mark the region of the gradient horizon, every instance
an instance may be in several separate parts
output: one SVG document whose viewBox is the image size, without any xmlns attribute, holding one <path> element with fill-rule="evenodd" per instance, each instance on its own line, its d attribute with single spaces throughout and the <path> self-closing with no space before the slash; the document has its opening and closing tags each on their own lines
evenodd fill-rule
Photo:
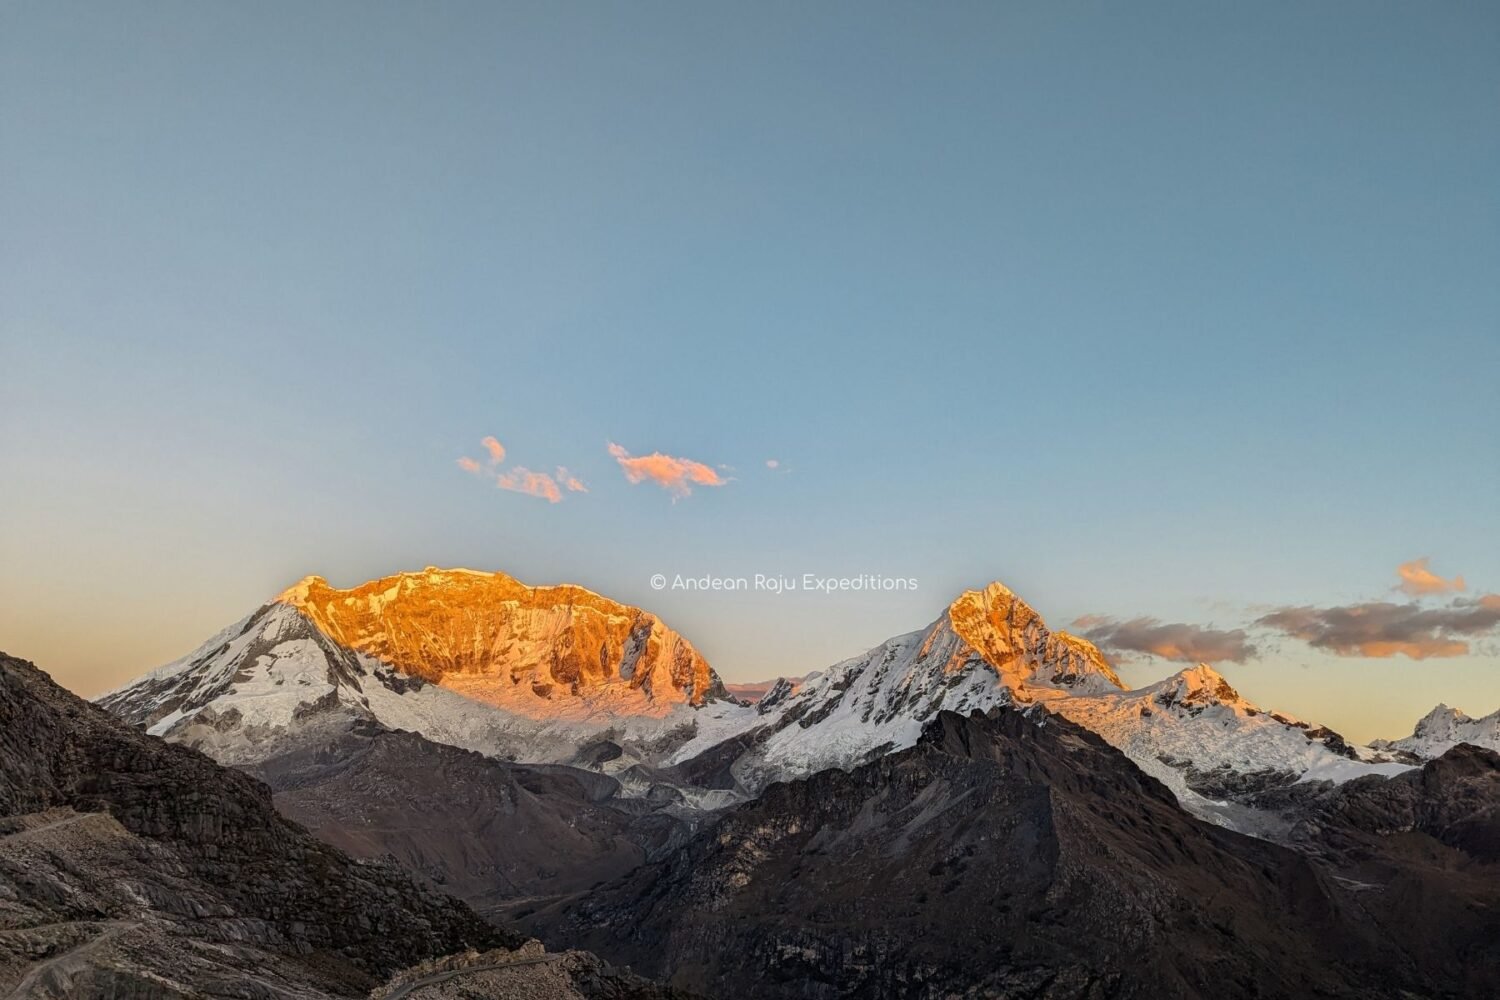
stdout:
<svg viewBox="0 0 1500 1000">
<path fill-rule="evenodd" d="M 0 366 L 7 375 L 0 431 L 0 649 L 35 661 L 82 695 L 96 694 L 184 653 L 309 573 L 343 586 L 428 564 L 502 570 L 530 584 L 570 581 L 658 612 L 732 682 L 815 670 L 931 621 L 959 591 L 1000 578 L 1058 628 L 1089 614 L 1235 629 L 1277 607 L 1398 599 L 1396 566 L 1423 557 L 1472 596 L 1500 591 L 1500 116 L 1500 10 L 1491 5 L 1285 4 L 1210 10 L 1199 5 L 776 5 L 736 11 L 675 5 L 134 4 L 44 3 L 0 11 Z M 1491 634 L 1462 657 L 1334 656 L 1293 640 L 1263 640 L 1260 658 L 1216 665 L 1249 698 L 1364 739 L 1401 735 L 1439 700 L 1479 715 L 1500 708 L 1500 660 Z M 918 591 L 874 597 L 653 592 L 653 573 L 914 576 Z M 1181 667 L 1158 659 L 1122 669 L 1138 685 Z M 504 446 L 496 487 L 484 436 Z M 681 471 L 691 494 L 656 486 Z"/>
</svg>

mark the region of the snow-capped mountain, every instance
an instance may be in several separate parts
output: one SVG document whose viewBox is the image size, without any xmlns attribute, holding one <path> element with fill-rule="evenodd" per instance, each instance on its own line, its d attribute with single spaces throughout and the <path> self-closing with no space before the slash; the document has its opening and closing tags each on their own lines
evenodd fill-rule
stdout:
<svg viewBox="0 0 1500 1000">
<path fill-rule="evenodd" d="M 690 723 L 696 708 L 724 696 L 719 678 L 690 644 L 653 615 L 574 586 L 530 588 L 501 573 L 430 569 L 375 580 L 346 591 L 315 577 L 305 579 L 188 655 L 98 699 L 102 706 L 153 733 L 201 747 L 223 761 L 261 759 L 291 733 L 328 714 L 373 718 L 388 727 L 409 729 L 437 741 L 500 756 L 536 761 L 568 760 L 584 742 L 600 738 L 661 740 Z"/>
<path fill-rule="evenodd" d="M 1500 710 L 1480 718 L 1472 718 L 1460 710 L 1440 704 L 1418 721 L 1411 735 L 1400 739 L 1374 741 L 1371 746 L 1382 751 L 1402 752 L 1423 760 L 1437 758 L 1456 745 L 1466 743 L 1500 751 Z"/>
<path fill-rule="evenodd" d="M 965 592 L 927 629 L 894 637 L 869 651 L 804 679 L 799 686 L 782 685 L 771 689 L 752 711 L 738 706 L 714 706 L 700 713 L 698 736 L 675 753 L 672 763 L 684 763 L 728 738 L 752 744 L 733 768 L 734 779 L 753 792 L 770 781 L 805 776 L 830 767 L 850 768 L 880 753 L 913 745 L 925 722 L 943 708 L 966 713 L 1016 701 L 1028 702 L 1049 691 L 1088 693 L 1121 689 L 1121 683 L 1095 646 L 1079 637 L 1049 630 L 1037 613 L 998 582 L 982 590 Z"/>
<path fill-rule="evenodd" d="M 1253 774 L 1258 785 L 1320 779 L 1340 781 L 1363 774 L 1400 771 L 1403 764 L 1367 763 L 1334 732 L 1261 710 L 1244 699 L 1211 667 L 1201 664 L 1141 689 L 1127 690 L 1098 649 L 1085 639 L 1048 628 L 1039 614 L 1000 583 L 965 593 L 925 630 L 898 636 L 772 697 L 770 691 L 753 710 L 736 705 L 711 705 L 698 714 L 698 736 L 675 751 L 669 762 L 697 780 L 734 783 L 753 795 L 772 781 L 803 777 L 831 767 L 850 769 L 878 756 L 915 745 L 926 721 L 944 709 L 964 714 L 1005 704 L 1055 712 L 1100 734 L 1173 790 L 1188 809 L 1222 822 L 1226 812 L 1214 800 L 1233 791 L 1236 779 Z"/>
<path fill-rule="evenodd" d="M 1146 687 L 1091 696 L 1044 699 L 1046 708 L 1098 733 L 1172 790 L 1184 807 L 1202 817 L 1235 825 L 1233 801 L 1241 794 L 1301 781 L 1343 781 L 1369 774 L 1395 774 L 1408 768 L 1403 764 L 1366 758 L 1374 755 L 1351 746 L 1335 731 L 1260 708 L 1243 697 L 1211 665 L 1199 664 Z"/>
<path fill-rule="evenodd" d="M 844 768 L 914 745 L 927 721 L 944 709 L 966 714 L 1005 705 L 1057 713 L 1098 733 L 1171 788 L 1187 809 L 1223 822 L 1237 807 L 1221 802 L 1274 785 L 1398 771 L 1407 766 L 1352 749 L 1334 732 L 1261 710 L 1244 699 L 1214 669 L 1202 664 L 1140 689 L 1128 690 L 1092 642 L 1049 627 L 1035 610 L 1000 583 L 963 593 L 926 629 L 898 636 L 815 675 L 772 683 L 754 705 L 732 697 L 694 647 L 649 613 L 572 586 L 529 588 L 502 574 L 428 568 L 341 590 L 311 576 L 183 658 L 99 699 L 104 707 L 157 735 L 198 747 L 226 763 L 255 763 L 362 718 L 507 760 L 573 764 L 614 773 L 636 795 L 666 782 L 703 806 L 759 793 L 768 783 Z"/>
</svg>

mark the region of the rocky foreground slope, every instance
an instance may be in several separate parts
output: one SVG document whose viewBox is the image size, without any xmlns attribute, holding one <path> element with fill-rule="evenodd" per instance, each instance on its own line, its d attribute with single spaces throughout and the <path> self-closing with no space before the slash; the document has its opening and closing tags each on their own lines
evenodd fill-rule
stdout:
<svg viewBox="0 0 1500 1000">
<path fill-rule="evenodd" d="M 312 837 L 274 811 L 267 787 L 194 751 L 141 734 L 65 691 L 29 663 L 0 655 L 0 984 L 46 996 L 245 995 L 232 985 L 243 979 L 296 996 L 355 995 L 382 981 L 389 972 L 419 960 L 468 947 L 520 943 L 447 896 L 422 887 L 391 865 L 361 863 Z"/>
<path fill-rule="evenodd" d="M 136 731 L 58 687 L 31 664 L 0 654 L 0 997 L 90 1000 L 200 1000 L 208 997 L 307 1000 L 366 996 L 373 987 L 392 997 L 484 996 L 594 1000 L 673 1000 L 684 997 L 582 953 L 548 954 L 537 945 L 480 919 L 467 906 L 417 881 L 390 862 L 355 861 L 277 814 L 267 787 L 247 775 L 217 765 L 201 754 Z"/>
<path fill-rule="evenodd" d="M 1170 792 L 1096 735 L 1042 708 L 1001 709 L 984 716 L 937 712 L 913 746 L 855 768 L 772 785 L 669 858 L 531 919 L 552 941 L 585 947 L 681 985 L 734 996 L 808 1000 L 839 997 L 1185 998 L 1494 996 L 1500 988 L 1500 909 L 1493 906 L 1500 879 L 1488 858 L 1451 849 L 1443 858 L 1408 858 L 1381 869 L 1381 882 L 1365 882 L 1350 859 L 1318 858 L 1197 821 L 1179 808 Z M 1439 919 L 1423 929 L 1402 926 L 1412 913 Z M 1377 792 L 1395 783 L 1373 776 L 1355 784 Z"/>
</svg>

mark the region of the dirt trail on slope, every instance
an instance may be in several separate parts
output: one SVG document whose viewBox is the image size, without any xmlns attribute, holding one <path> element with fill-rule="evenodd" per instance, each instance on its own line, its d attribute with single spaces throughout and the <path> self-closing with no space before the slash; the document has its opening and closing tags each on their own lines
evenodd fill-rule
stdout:
<svg viewBox="0 0 1500 1000">
<path fill-rule="evenodd" d="M 20 830 L 0 837 L 0 843 L 19 842 L 27 840 L 36 835 L 73 824 L 99 814 L 91 813 L 74 813 L 41 825 Z"/>
<path fill-rule="evenodd" d="M 526 967 L 555 963 L 561 959 L 563 955 L 548 955 L 543 957 L 499 963 L 490 963 L 436 973 L 400 987 L 396 991 L 386 995 L 382 1000 L 402 1000 L 414 992 L 430 986 L 437 985 L 462 977 L 489 972 L 497 972 Z"/>
<path fill-rule="evenodd" d="M 35 994 L 39 987 L 51 987 L 60 995 L 68 995 L 71 978 L 88 968 L 89 961 L 102 947 L 126 932 L 139 928 L 141 924 L 135 921 L 109 921 L 100 925 L 105 929 L 99 935 L 62 953 L 35 965 L 9 994 L 9 1000 L 25 1000 Z"/>
</svg>

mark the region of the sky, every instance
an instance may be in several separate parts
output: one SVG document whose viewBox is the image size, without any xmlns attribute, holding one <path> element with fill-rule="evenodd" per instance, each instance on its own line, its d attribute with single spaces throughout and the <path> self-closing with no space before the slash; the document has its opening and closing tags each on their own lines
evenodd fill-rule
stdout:
<svg viewBox="0 0 1500 1000">
<path fill-rule="evenodd" d="M 1135 685 L 1162 677 L 1205 652 L 1248 698 L 1363 738 L 1402 735 L 1439 700 L 1477 715 L 1500 709 L 1500 391 L 1500 6 L 1478 3 L 661 4 L 48 3 L 0 5 L 0 645 L 90 696 L 180 655 L 309 573 L 342 585 L 429 565 L 501 570 L 532 584 L 572 581 L 660 613 L 732 681 L 812 671 L 933 620 L 959 591 L 1000 578 L 1057 626 L 1098 637 Z M 673 588 L 675 577 L 909 578 L 916 588 L 890 592 L 705 592 Z"/>
</svg>

